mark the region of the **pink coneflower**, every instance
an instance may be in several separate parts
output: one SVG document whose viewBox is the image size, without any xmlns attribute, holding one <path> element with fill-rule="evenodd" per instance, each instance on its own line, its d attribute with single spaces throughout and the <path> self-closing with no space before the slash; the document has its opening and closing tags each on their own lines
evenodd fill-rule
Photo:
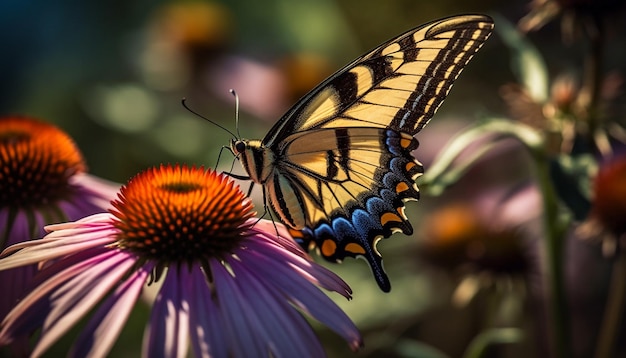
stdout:
<svg viewBox="0 0 626 358">
<path fill-rule="evenodd" d="M 528 184 L 524 184 L 511 190 L 493 189 L 485 192 L 470 203 L 449 204 L 431 213 L 424 228 L 424 239 L 421 243 L 419 255 L 428 263 L 452 273 L 460 279 L 453 297 L 453 303 L 459 306 L 464 306 L 483 288 L 497 287 L 514 288 L 519 292 L 523 292 L 526 277 L 535 277 L 539 267 L 536 240 L 540 226 L 541 205 L 538 189 Z"/>
<path fill-rule="evenodd" d="M 304 317 L 303 313 L 326 325 L 339 334 L 355 349 L 361 345 L 361 337 L 352 322 L 317 286 L 334 291 L 350 299 L 351 290 L 340 278 L 310 260 L 280 225 L 253 218 L 251 201 L 226 176 L 199 168 L 163 166 L 140 173 L 122 188 L 111 213 L 97 214 L 75 222 L 48 226 L 49 234 L 41 240 L 16 245 L 6 250 L 0 263 L 0 270 L 41 261 L 43 268 L 33 289 L 5 319 L 0 332 L 0 345 L 40 327 L 40 336 L 32 354 L 39 356 L 92 309 L 93 314 L 71 350 L 73 356 L 102 356 L 108 353 L 145 285 L 162 280 L 145 333 L 143 351 L 144 356 L 185 357 L 190 343 L 195 356 L 236 357 L 268 356 L 287 357 L 323 356 L 324 351 Z"/>
<path fill-rule="evenodd" d="M 86 174 L 86 168 L 82 157 L 71 138 L 55 126 L 25 117 L 11 116 L 0 118 L 0 250 L 12 244 L 42 237 L 45 233 L 43 227 L 48 224 L 75 220 L 104 210 L 113 198 L 118 188 Z M 0 319 L 4 317 L 22 294 L 26 286 L 34 275 L 36 267 L 32 265 L 12 270 L 0 272 Z"/>
<path fill-rule="evenodd" d="M 593 199 L 590 212 L 587 218 L 577 230 L 580 237 L 595 241 L 601 241 L 604 253 L 608 256 L 613 256 L 617 250 L 624 250 L 626 244 L 626 155 L 618 154 L 602 163 L 593 183 L 592 190 Z"/>
</svg>

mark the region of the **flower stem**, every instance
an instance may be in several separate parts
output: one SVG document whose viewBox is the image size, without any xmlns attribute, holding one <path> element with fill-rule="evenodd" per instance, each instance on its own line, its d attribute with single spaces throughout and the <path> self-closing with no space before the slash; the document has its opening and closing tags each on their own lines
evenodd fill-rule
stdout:
<svg viewBox="0 0 626 358">
<path fill-rule="evenodd" d="M 563 252 L 566 230 L 567 226 L 559 215 L 557 195 L 554 190 L 549 170 L 549 162 L 542 151 L 530 150 L 536 165 L 537 182 L 543 198 L 543 211 L 544 229 L 546 237 L 545 241 L 548 267 L 548 280 L 549 290 L 548 294 L 550 302 L 549 309 L 551 316 L 550 324 L 552 329 L 553 355 L 560 358 L 569 357 L 570 338 L 569 331 L 569 318 L 567 312 L 567 302 L 564 283 L 563 262 Z"/>
<path fill-rule="evenodd" d="M 626 250 L 620 250 L 613 264 L 611 280 L 609 292 L 605 309 L 603 321 L 598 338 L 597 349 L 595 353 L 595 358 L 608 358 L 613 356 L 613 351 L 617 336 L 620 332 L 620 325 L 624 310 L 624 304 L 626 301 Z"/>
</svg>

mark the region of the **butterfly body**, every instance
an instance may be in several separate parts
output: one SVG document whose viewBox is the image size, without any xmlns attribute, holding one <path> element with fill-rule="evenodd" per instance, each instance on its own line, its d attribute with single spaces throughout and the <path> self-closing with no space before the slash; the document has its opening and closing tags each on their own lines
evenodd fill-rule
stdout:
<svg viewBox="0 0 626 358">
<path fill-rule="evenodd" d="M 413 230 L 404 212 L 404 202 L 420 198 L 415 180 L 424 170 L 413 154 L 419 142 L 413 137 L 431 118 L 448 93 L 454 80 L 491 33 L 493 22 L 489 17 L 482 15 L 462 15 L 432 22 L 409 31 L 385 43 L 336 72 L 300 100 L 276 123 L 263 140 L 232 140 L 231 149 L 240 159 L 251 180 L 263 186 L 268 202 L 284 224 L 291 228 L 295 238 L 306 248 L 316 247 L 323 257 L 332 261 L 340 261 L 347 257 L 364 257 L 370 265 L 378 284 L 383 291 L 390 291 L 390 284 L 382 266 L 382 258 L 376 248 L 377 241 L 398 231 L 410 236 Z"/>
</svg>

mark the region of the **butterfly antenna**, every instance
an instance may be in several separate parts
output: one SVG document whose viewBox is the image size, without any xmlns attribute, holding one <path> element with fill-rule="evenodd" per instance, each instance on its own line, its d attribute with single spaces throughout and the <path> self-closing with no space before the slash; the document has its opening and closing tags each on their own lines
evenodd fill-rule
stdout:
<svg viewBox="0 0 626 358">
<path fill-rule="evenodd" d="M 236 125 L 237 138 L 241 138 L 241 137 L 239 129 L 239 98 L 235 90 L 234 89 L 230 89 L 229 92 L 233 95 L 235 99 L 235 103 L 236 107 L 235 109 Z"/>
<path fill-rule="evenodd" d="M 234 138 L 239 138 L 241 137 L 236 136 L 233 132 L 221 125 L 213 121 L 193 110 L 186 104 L 186 98 L 183 98 L 181 101 L 183 107 L 188 110 L 188 111 L 201 118 L 222 129 L 228 133 Z"/>
</svg>

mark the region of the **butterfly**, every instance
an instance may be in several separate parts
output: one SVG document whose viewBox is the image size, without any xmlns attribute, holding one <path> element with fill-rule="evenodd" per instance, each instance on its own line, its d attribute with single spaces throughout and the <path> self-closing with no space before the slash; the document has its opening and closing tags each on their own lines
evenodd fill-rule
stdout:
<svg viewBox="0 0 626 358">
<path fill-rule="evenodd" d="M 410 236 L 413 229 L 404 212 L 405 202 L 420 198 L 415 180 L 424 170 L 412 153 L 419 146 L 415 135 L 427 124 L 447 95 L 455 79 L 491 34 L 494 24 L 490 17 L 483 15 L 460 15 L 434 21 L 408 31 L 386 42 L 352 62 L 329 77 L 298 101 L 270 130 L 262 140 L 232 139 L 229 147 L 240 161 L 248 176 L 240 176 L 262 186 L 264 197 L 282 222 L 288 227 L 296 240 L 306 249 L 316 248 L 325 259 L 338 263 L 346 257 L 362 257 L 366 259 L 380 288 L 387 293 L 392 287 L 383 267 L 382 258 L 376 247 L 378 241 L 398 231 Z"/>
</svg>

